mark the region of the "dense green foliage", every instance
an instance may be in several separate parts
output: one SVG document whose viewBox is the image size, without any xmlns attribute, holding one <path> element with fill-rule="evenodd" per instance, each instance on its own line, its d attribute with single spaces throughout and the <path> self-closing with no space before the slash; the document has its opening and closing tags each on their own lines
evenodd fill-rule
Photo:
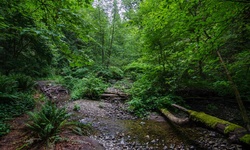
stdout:
<svg viewBox="0 0 250 150">
<path fill-rule="evenodd" d="M 204 91 L 208 94 L 205 96 L 211 96 L 215 93 L 220 96 L 228 96 L 232 97 L 233 93 L 225 71 L 216 52 L 220 52 L 232 77 L 240 92 L 243 100 L 249 100 L 249 83 L 250 79 L 249 70 L 250 63 L 249 56 L 249 36 L 250 32 L 249 27 L 249 19 L 250 3 L 246 1 L 220 1 L 216 0 L 206 1 L 195 0 L 187 1 L 175 1 L 147 0 L 140 3 L 138 10 L 132 16 L 131 22 L 138 27 L 138 31 L 141 36 L 140 41 L 142 43 L 141 52 L 141 58 L 129 65 L 128 69 L 139 72 L 143 71 L 143 75 L 138 77 L 133 88 L 132 95 L 134 99 L 133 103 L 150 109 L 147 101 L 156 95 L 158 100 L 154 100 L 155 104 L 162 96 L 170 94 L 185 96 L 201 96 Z M 190 92 L 194 91 L 193 95 Z"/>
<path fill-rule="evenodd" d="M 33 108 L 34 106 L 34 101 L 29 90 L 34 84 L 32 79 L 28 76 L 21 74 L 12 74 L 8 76 L 0 74 L 0 126 L 0 136 L 1 136 L 9 132 L 9 125 L 5 122 L 15 117 L 16 117 Z"/>
<path fill-rule="evenodd" d="M 69 121 L 70 114 L 68 113 L 67 112 L 65 108 L 57 108 L 57 106 L 49 101 L 43 105 L 40 111 L 30 112 L 29 113 L 30 119 L 30 123 L 27 124 L 27 126 L 32 133 L 34 137 L 40 141 L 45 142 L 48 144 L 52 143 L 52 144 L 58 140 L 60 140 L 60 136 L 59 135 L 62 130 L 66 128 L 70 128 L 71 129 L 79 134 L 85 134 L 89 132 L 85 132 L 90 129 L 91 128 L 87 126 L 89 125 L 84 125 L 77 122 L 71 121 Z M 86 131 L 85 131 L 81 129 L 85 129 Z"/>
<path fill-rule="evenodd" d="M 85 98 L 96 99 L 100 98 L 100 95 L 106 90 L 107 86 L 107 84 L 105 84 L 103 80 L 100 79 L 95 77 L 94 75 L 92 76 L 90 75 L 85 78 L 79 79 L 75 78 L 71 78 L 69 82 L 71 83 L 72 87 L 70 87 L 71 91 L 71 97 L 73 100 Z"/>
<path fill-rule="evenodd" d="M 220 53 L 231 75 L 234 82 L 237 86 L 243 100 L 249 101 L 250 93 L 250 62 L 249 40 L 250 30 L 250 5 L 249 1 L 219 0 L 181 0 L 177 1 L 171 0 L 164 1 L 160 0 L 116 0 L 112 1 L 100 0 L 66 0 L 60 1 L 46 0 L 1 0 L 0 6 L 0 106 L 13 107 L 15 103 L 21 102 L 26 104 L 30 99 L 25 97 L 33 85 L 33 80 L 40 78 L 50 78 L 58 81 L 70 89 L 71 99 L 89 98 L 98 99 L 101 93 L 115 80 L 125 80 L 119 82 L 123 84 L 129 84 L 131 96 L 130 109 L 140 115 L 147 111 L 154 110 L 160 107 L 166 107 L 172 103 L 184 103 L 183 98 L 190 96 L 215 96 L 233 97 L 231 84 L 217 54 Z M 7 125 L 0 121 L 2 133 L 7 131 Z"/>
<path fill-rule="evenodd" d="M 23 93 L 19 93 L 18 98 L 13 101 L 9 102 L 4 102 L 6 103 L 0 102 L 0 136 L 1 136 L 8 133 L 10 130 L 9 124 L 5 123 L 8 121 L 12 119 L 14 118 L 12 117 L 16 117 L 21 115 L 27 111 L 33 108 L 34 106 L 34 101 L 32 97 L 31 97 L 29 93 L 25 94 Z M 9 96 L 8 98 L 10 98 Z"/>
<path fill-rule="evenodd" d="M 69 123 L 67 120 L 68 118 L 69 120 L 69 115 L 64 108 L 57 108 L 55 104 L 50 103 L 52 102 L 47 102 L 41 109 L 41 111 L 35 112 L 29 112 L 31 123 L 27 125 L 31 131 L 32 131 L 36 138 L 37 136 L 40 140 L 47 141 L 47 140 L 52 141 L 56 139 L 59 134 L 60 130 L 64 127 L 70 124 Z"/>
</svg>

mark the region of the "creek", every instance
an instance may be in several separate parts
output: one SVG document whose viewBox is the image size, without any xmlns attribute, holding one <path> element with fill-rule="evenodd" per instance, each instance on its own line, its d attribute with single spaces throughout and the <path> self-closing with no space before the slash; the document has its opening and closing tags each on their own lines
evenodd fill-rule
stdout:
<svg viewBox="0 0 250 150">
<path fill-rule="evenodd" d="M 191 124 L 182 127 L 174 125 L 157 113 L 151 113 L 148 118 L 142 119 L 138 118 L 129 112 L 128 111 L 128 106 L 122 99 L 125 95 L 113 88 L 108 88 L 108 92 L 105 96 L 105 98 L 98 101 L 83 99 L 72 101 L 68 100 L 68 94 L 63 95 L 57 93 L 58 96 L 56 102 L 61 107 L 65 107 L 72 116 L 71 120 L 77 120 L 84 124 L 91 124 L 96 132 L 89 137 L 97 141 L 106 149 L 111 150 L 130 149 L 128 150 L 139 149 L 143 150 L 152 149 L 156 150 L 169 149 L 189 150 L 196 149 L 204 149 L 219 150 L 223 149 L 228 150 L 240 150 L 245 148 L 240 145 L 231 143 L 223 135 L 211 130 Z M 44 87 L 42 83 L 40 87 Z M 206 105 L 198 105 L 202 107 Z M 113 97 L 106 97 L 106 96 L 112 96 Z M 54 98 L 54 95 L 50 96 Z"/>
<path fill-rule="evenodd" d="M 131 114 L 126 110 L 126 104 L 121 102 L 111 103 L 103 101 L 80 100 L 74 101 L 67 104 L 67 107 L 69 111 L 73 109 L 75 105 L 78 105 L 80 108 L 79 112 L 71 111 L 76 119 L 85 124 L 92 124 L 96 132 L 90 137 L 102 144 L 104 148 L 108 150 L 127 149 L 131 150 L 134 149 L 139 149 L 143 150 L 148 149 L 160 149 L 158 150 L 167 149 L 184 149 L 182 150 L 190 149 L 233 149 L 238 150 L 243 149 L 241 145 L 232 144 L 222 135 L 211 130 L 191 125 L 184 127 L 179 127 L 174 125 L 166 120 L 160 115 L 156 113 L 151 113 L 147 119 L 141 119 L 137 118 Z"/>
</svg>

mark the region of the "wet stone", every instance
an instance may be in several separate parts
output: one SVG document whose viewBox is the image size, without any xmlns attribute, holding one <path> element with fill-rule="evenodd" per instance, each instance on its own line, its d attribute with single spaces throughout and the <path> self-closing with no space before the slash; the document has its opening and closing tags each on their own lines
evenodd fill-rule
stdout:
<svg viewBox="0 0 250 150">
<path fill-rule="evenodd" d="M 152 140 L 151 143 L 156 143 L 156 141 L 154 140 Z"/>
<path fill-rule="evenodd" d="M 86 120 L 82 118 L 78 120 L 83 119 L 82 122 L 87 123 L 92 123 L 93 127 L 99 131 L 101 135 L 93 136 L 93 138 L 103 145 L 108 150 L 116 150 L 125 149 L 134 150 L 144 149 L 142 150 L 151 149 L 175 149 L 179 150 L 184 149 L 194 150 L 197 148 L 195 146 L 184 144 L 182 140 L 178 139 L 176 133 L 167 134 L 168 138 L 164 135 L 164 138 L 161 137 L 162 134 L 168 132 L 171 128 L 164 129 L 162 128 L 163 124 L 157 126 L 152 128 L 152 120 L 143 119 L 139 119 L 126 111 L 126 106 L 118 100 L 116 100 L 115 103 L 106 104 L 102 103 L 103 107 L 101 108 L 101 112 L 108 112 L 106 113 L 101 113 L 100 119 L 96 117 L 96 113 L 88 112 L 82 112 L 85 109 L 81 109 L 81 114 L 85 114 L 89 118 L 93 118 L 93 120 Z M 243 148 L 230 145 L 227 140 L 217 133 L 203 128 L 192 128 L 193 133 L 186 135 L 188 136 L 194 134 L 198 136 L 193 139 L 195 139 L 194 143 L 197 143 L 197 147 L 204 149 L 237 149 L 241 150 Z M 132 126 L 125 126 L 126 123 L 132 123 Z M 153 132 L 147 132 L 147 130 L 153 128 Z M 162 129 L 155 131 L 158 127 Z M 102 119 L 104 115 L 105 119 Z"/>
<path fill-rule="evenodd" d="M 162 148 L 165 150 L 169 149 L 168 148 L 166 145 Z"/>
<path fill-rule="evenodd" d="M 195 148 L 192 144 L 190 147 L 190 150 L 195 150 Z"/>
</svg>

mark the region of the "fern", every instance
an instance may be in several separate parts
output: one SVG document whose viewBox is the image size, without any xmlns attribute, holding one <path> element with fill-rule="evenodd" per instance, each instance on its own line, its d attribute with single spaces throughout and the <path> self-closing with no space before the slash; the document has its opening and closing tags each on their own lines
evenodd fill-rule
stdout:
<svg viewBox="0 0 250 150">
<path fill-rule="evenodd" d="M 74 99 L 78 99 L 86 97 L 93 99 L 98 99 L 99 97 L 105 90 L 108 86 L 100 79 L 90 75 L 91 76 L 89 76 L 85 78 L 76 80 L 76 78 L 73 78 L 72 81 L 74 84 L 71 93 L 71 98 Z"/>
<path fill-rule="evenodd" d="M 30 117 L 30 123 L 27 124 L 28 130 L 32 131 L 33 135 L 41 141 L 46 142 L 47 144 L 56 142 L 56 141 L 60 139 L 59 135 L 62 129 L 68 128 L 79 134 L 85 134 L 89 132 L 87 131 L 92 131 L 89 129 L 91 128 L 84 125 L 80 125 L 78 122 L 72 121 L 68 121 L 70 115 L 67 113 L 65 108 L 57 108 L 55 104 L 53 104 L 49 101 L 42 107 L 40 111 L 34 112 L 30 112 L 28 113 Z"/>
<path fill-rule="evenodd" d="M 14 79 L 17 83 L 17 87 L 19 91 L 25 91 L 31 89 L 34 85 L 34 83 L 33 79 L 29 76 L 22 74 L 13 74 L 9 76 L 11 77 L 10 78 Z"/>
<path fill-rule="evenodd" d="M 72 124 L 66 121 L 68 119 L 70 115 L 67 113 L 65 108 L 57 108 L 56 105 L 52 104 L 51 102 L 47 102 L 42 108 L 41 111 L 37 112 L 29 112 L 28 115 L 29 113 L 31 123 L 28 123 L 27 125 L 29 129 L 33 132 L 36 137 L 43 141 L 47 141 L 47 142 L 52 140 L 52 141 L 57 137 L 60 132 L 62 128 L 66 127 L 66 126 Z"/>
</svg>

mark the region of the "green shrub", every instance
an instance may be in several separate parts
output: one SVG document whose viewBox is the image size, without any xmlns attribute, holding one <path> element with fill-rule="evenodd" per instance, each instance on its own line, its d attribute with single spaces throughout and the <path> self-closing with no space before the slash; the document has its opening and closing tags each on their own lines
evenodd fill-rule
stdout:
<svg viewBox="0 0 250 150">
<path fill-rule="evenodd" d="M 96 76 L 104 79 L 107 81 L 110 79 L 112 79 L 112 73 L 110 72 L 111 71 L 106 68 L 98 68 L 94 71 L 98 73 L 95 73 L 98 75 Z"/>
<path fill-rule="evenodd" d="M 126 92 L 130 91 L 128 90 L 131 89 L 133 84 L 132 81 L 125 78 L 124 79 L 117 81 L 114 85 L 115 88 L 125 92 Z"/>
<path fill-rule="evenodd" d="M 52 80 L 59 84 L 61 84 L 66 85 L 66 81 L 64 76 L 56 75 L 51 75 L 47 78 L 50 80 Z"/>
<path fill-rule="evenodd" d="M 76 80 L 72 80 L 75 84 L 73 86 L 71 93 L 71 98 L 74 99 L 78 99 L 86 97 L 93 99 L 98 99 L 100 96 L 105 90 L 108 86 L 100 79 L 93 76 L 89 76 L 86 78 Z"/>
<path fill-rule="evenodd" d="M 213 87 L 216 92 L 217 90 L 217 93 L 221 96 L 232 95 L 232 93 L 233 93 L 231 89 L 230 84 L 228 81 L 217 81 L 213 83 Z"/>
<path fill-rule="evenodd" d="M 64 76 L 62 81 L 59 83 L 62 84 L 68 88 L 68 89 L 72 89 L 75 85 L 75 84 L 79 82 L 76 81 L 79 81 L 79 78 L 74 78 L 70 75 L 66 76 Z"/>
<path fill-rule="evenodd" d="M 136 81 L 138 78 L 139 80 L 140 75 L 146 72 L 150 69 L 150 65 L 149 65 L 145 63 L 134 62 L 132 63 L 131 63 L 124 67 L 124 72 L 126 73 L 126 77 L 127 75 L 131 80 Z"/>
<path fill-rule="evenodd" d="M 140 117 L 145 117 L 147 114 L 146 106 L 145 105 L 141 99 L 139 98 L 133 98 L 132 100 L 128 102 L 129 106 L 129 111 L 133 112 L 136 115 Z"/>
<path fill-rule="evenodd" d="M 19 91 L 25 91 L 29 90 L 34 86 L 34 82 L 32 78 L 29 76 L 27 76 L 23 74 L 14 74 L 10 75 L 10 78 L 13 78 L 16 82 L 17 80 L 17 87 Z"/>
<path fill-rule="evenodd" d="M 84 68 L 79 68 L 75 70 L 72 74 L 72 76 L 76 77 L 77 78 L 82 78 L 88 74 L 89 70 L 90 69 Z"/>
<path fill-rule="evenodd" d="M 75 104 L 73 110 L 75 111 L 79 111 L 80 110 L 80 106 L 77 104 Z"/>
<path fill-rule="evenodd" d="M 3 75 L 0 74 L 0 100 L 11 99 L 17 98 L 16 94 L 17 92 L 18 86 L 18 82 L 14 79 L 7 76 Z"/>
<path fill-rule="evenodd" d="M 129 103 L 130 107 L 130 111 L 131 110 L 134 112 L 139 116 L 144 114 L 148 111 L 154 111 L 158 109 L 158 108 L 167 107 L 171 104 L 174 103 L 179 103 L 183 102 L 181 98 L 173 95 L 171 90 L 170 92 L 171 87 L 163 73 L 156 68 L 156 69 L 152 69 L 152 72 L 148 72 L 147 74 L 143 74 L 133 85 L 129 92 L 131 93 L 132 99 Z"/>
<path fill-rule="evenodd" d="M 40 111 L 32 112 L 28 113 L 30 117 L 30 121 L 27 125 L 28 129 L 32 131 L 33 135 L 38 141 L 45 142 L 48 144 L 52 144 L 57 141 L 61 139 L 59 133 L 64 129 L 70 129 L 74 132 L 81 135 L 88 135 L 92 130 L 91 126 L 88 124 L 83 124 L 79 122 L 71 121 L 68 120 L 70 116 L 69 112 L 68 114 L 65 108 L 57 108 L 55 104 L 52 104 L 51 101 L 50 101 L 44 104 Z"/>
<path fill-rule="evenodd" d="M 172 104 L 175 103 L 179 103 L 183 102 L 181 98 L 172 95 L 168 95 L 166 96 L 162 96 L 158 97 L 154 96 L 149 97 L 146 99 L 137 98 L 133 98 L 132 100 L 128 102 L 129 106 L 129 110 L 135 113 L 137 116 L 142 117 L 143 117 L 148 114 L 149 111 L 156 111 L 160 108 L 164 108 L 168 107 Z"/>
<path fill-rule="evenodd" d="M 0 76 L 0 101 L 4 101 L 7 102 L 18 99 L 21 99 L 23 94 L 20 92 L 26 92 L 32 88 L 34 84 L 34 83 L 31 77 L 21 74 L 13 74 L 9 76 L 1 75 Z"/>
<path fill-rule="evenodd" d="M 151 91 L 153 90 L 152 83 L 152 81 L 148 80 L 146 76 L 141 77 L 138 81 L 134 82 L 132 87 L 129 91 L 132 96 L 135 97 L 145 97 L 151 95 Z M 156 94 L 155 92 L 154 94 Z"/>
<path fill-rule="evenodd" d="M 114 79 L 115 79 L 119 80 L 123 78 L 124 77 L 124 73 L 121 69 L 117 67 L 111 66 L 109 69 L 109 70 L 111 73 L 111 77 L 109 78 Z"/>
<path fill-rule="evenodd" d="M 72 86 L 71 91 L 70 93 L 71 97 L 72 100 L 76 100 L 79 99 L 84 98 L 84 92 L 83 94 L 84 87 L 84 83 L 81 79 L 77 79 L 79 80 L 75 80 L 79 82 L 74 82 L 74 81 L 73 79 L 71 84 L 74 83 Z"/>
<path fill-rule="evenodd" d="M 0 103 L 0 137 L 5 134 L 6 134 L 10 131 L 9 126 L 6 122 L 7 121 L 22 114 L 31 109 L 34 108 L 34 101 L 30 94 L 25 94 L 21 93 L 20 95 L 19 93 L 19 98 L 14 101 L 13 101 L 6 103 Z"/>
<path fill-rule="evenodd" d="M 72 125 L 72 122 L 68 122 L 67 119 L 68 119 L 70 115 L 67 113 L 65 108 L 57 108 L 56 105 L 51 103 L 52 102 L 47 102 L 41 109 L 41 111 L 33 112 L 29 112 L 30 120 L 31 122 L 27 124 L 28 128 L 32 131 L 35 137 L 39 138 L 39 140 L 46 141 L 47 143 L 50 142 L 55 142 L 56 139 L 58 139 L 60 131 L 64 128 L 70 125 Z"/>
<path fill-rule="evenodd" d="M 98 78 L 99 77 L 100 77 L 106 80 L 107 81 L 112 79 L 119 80 L 123 78 L 124 77 L 124 73 L 120 68 L 113 66 L 112 66 L 108 68 L 100 67 L 99 67 L 93 72 L 96 72 Z"/>
<path fill-rule="evenodd" d="M 150 65 L 146 64 L 147 63 L 134 62 L 132 63 L 131 63 L 126 66 L 125 67 L 125 72 L 129 72 L 134 71 L 138 73 L 143 73 L 147 70 L 150 69 Z"/>
<path fill-rule="evenodd" d="M 4 135 L 9 133 L 10 129 L 10 126 L 6 123 L 4 123 L 4 122 L 0 120 L 0 137 Z"/>
</svg>

